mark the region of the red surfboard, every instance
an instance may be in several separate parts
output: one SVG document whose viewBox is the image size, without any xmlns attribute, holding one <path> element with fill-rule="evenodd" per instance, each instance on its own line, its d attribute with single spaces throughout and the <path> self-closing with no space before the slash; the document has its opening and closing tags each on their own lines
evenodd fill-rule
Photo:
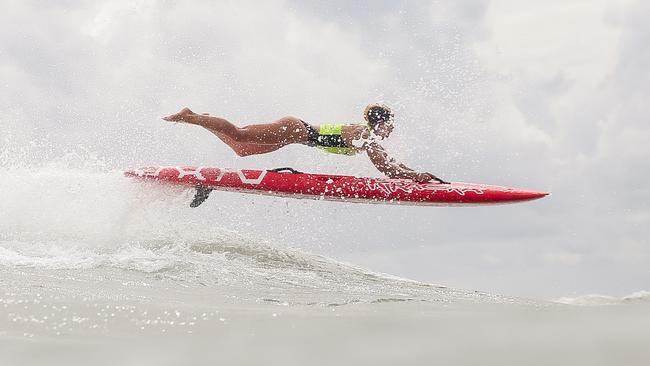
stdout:
<svg viewBox="0 0 650 366">
<path fill-rule="evenodd" d="M 513 203 L 538 199 L 548 195 L 548 193 L 522 190 L 496 186 L 455 182 L 446 184 L 436 182 L 418 183 L 408 179 L 390 179 L 302 173 L 289 168 L 283 168 L 268 170 L 256 170 L 183 166 L 179 167 L 148 167 L 125 171 L 126 176 L 197 188 L 197 193 L 191 206 L 196 207 L 205 201 L 212 190 L 236 191 L 236 192 L 299 198 L 353 202 L 411 205 L 452 206 L 465 206 Z"/>
</svg>

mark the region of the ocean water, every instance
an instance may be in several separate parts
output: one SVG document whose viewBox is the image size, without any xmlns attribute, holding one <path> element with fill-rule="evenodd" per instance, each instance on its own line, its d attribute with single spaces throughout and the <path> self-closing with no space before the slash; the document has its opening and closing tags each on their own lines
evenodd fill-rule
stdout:
<svg viewBox="0 0 650 366">
<path fill-rule="evenodd" d="M 643 365 L 650 362 L 650 293 L 640 292 L 621 299 L 594 295 L 550 301 L 526 299 L 419 282 L 375 272 L 240 230 L 222 226 L 217 215 L 203 215 L 186 207 L 193 192 L 134 181 L 111 169 L 77 169 L 57 164 L 33 168 L 7 167 L 0 185 L 0 365 L 176 365 L 180 364 L 203 365 L 226 364 L 249 365 L 335 365 L 455 364 L 462 365 L 563 365 Z"/>
</svg>

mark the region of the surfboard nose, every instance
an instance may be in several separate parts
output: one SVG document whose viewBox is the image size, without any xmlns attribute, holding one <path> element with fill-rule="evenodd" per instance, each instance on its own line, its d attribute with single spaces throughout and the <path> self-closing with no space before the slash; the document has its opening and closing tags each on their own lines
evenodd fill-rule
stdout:
<svg viewBox="0 0 650 366">
<path fill-rule="evenodd" d="M 549 192 L 536 192 L 532 191 L 528 192 L 529 191 L 523 191 L 525 192 L 521 192 L 520 196 L 522 200 L 535 200 L 543 198 L 547 196 L 549 196 L 552 194 Z"/>
</svg>

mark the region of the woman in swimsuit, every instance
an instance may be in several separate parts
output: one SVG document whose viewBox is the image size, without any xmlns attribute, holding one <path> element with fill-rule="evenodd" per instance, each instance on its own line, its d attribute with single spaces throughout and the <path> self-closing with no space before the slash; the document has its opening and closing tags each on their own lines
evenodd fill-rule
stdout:
<svg viewBox="0 0 650 366">
<path fill-rule="evenodd" d="M 389 107 L 379 104 L 370 104 L 364 111 L 365 124 L 323 124 L 315 126 L 294 117 L 285 117 L 271 123 L 250 125 L 241 128 L 222 118 L 211 116 L 207 114 L 197 114 L 186 108 L 175 114 L 162 118 L 167 121 L 189 123 L 204 127 L 233 149 L 238 156 L 246 156 L 271 152 L 290 144 L 301 144 L 320 148 L 331 153 L 352 155 L 365 151 L 372 162 L 378 170 L 390 178 L 402 178 L 409 179 L 419 182 L 426 182 L 434 180 L 440 183 L 447 183 L 432 174 L 425 172 L 418 172 L 403 165 L 390 158 L 381 145 L 376 142 L 389 137 L 393 129 L 394 116 Z"/>
</svg>

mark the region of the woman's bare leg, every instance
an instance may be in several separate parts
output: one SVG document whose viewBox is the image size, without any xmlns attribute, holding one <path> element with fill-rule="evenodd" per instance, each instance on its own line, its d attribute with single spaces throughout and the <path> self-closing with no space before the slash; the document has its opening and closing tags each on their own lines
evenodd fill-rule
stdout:
<svg viewBox="0 0 650 366">
<path fill-rule="evenodd" d="M 271 152 L 277 150 L 286 145 L 287 144 L 254 144 L 240 143 L 235 141 L 231 138 L 221 133 L 213 131 L 209 131 L 214 134 L 221 140 L 229 146 L 237 155 L 242 157 L 245 156 L 260 154 Z"/>
<path fill-rule="evenodd" d="M 227 136 L 235 142 L 246 144 L 283 145 L 294 143 L 304 143 L 308 137 L 308 132 L 300 120 L 294 117 L 285 117 L 272 123 L 251 125 L 240 128 L 224 119 L 207 115 L 200 115 L 193 112 L 187 108 L 185 108 L 178 113 L 162 118 L 168 121 L 184 122 L 199 125 L 211 131 L 216 134 L 221 134 Z"/>
</svg>

